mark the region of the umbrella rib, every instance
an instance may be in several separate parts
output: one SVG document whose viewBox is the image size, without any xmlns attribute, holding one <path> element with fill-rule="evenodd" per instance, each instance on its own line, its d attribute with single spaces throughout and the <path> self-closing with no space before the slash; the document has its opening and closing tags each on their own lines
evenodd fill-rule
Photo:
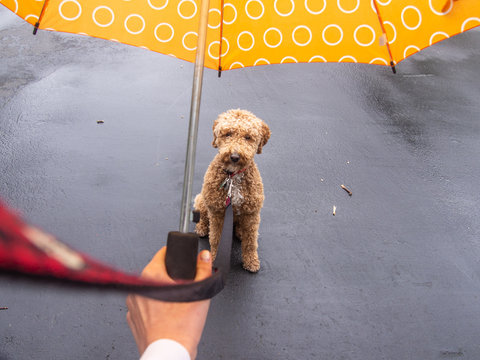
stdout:
<svg viewBox="0 0 480 360">
<path fill-rule="evenodd" d="M 386 32 L 381 15 L 380 14 L 379 9 L 377 4 L 377 0 L 373 0 L 373 1 L 377 15 L 381 28 L 383 35 L 385 36 L 387 49 L 390 59 L 390 65 L 394 74 L 396 74 L 395 62 L 394 62 L 390 47 L 387 36 Z"/>
<path fill-rule="evenodd" d="M 221 77 L 222 68 L 221 64 L 222 50 L 223 29 L 224 11 L 224 0 L 221 0 L 221 4 L 220 17 L 221 17 L 220 22 L 220 30 L 219 49 L 218 77 Z"/>
<path fill-rule="evenodd" d="M 47 4 L 49 0 L 45 0 L 42 7 L 38 20 L 35 24 L 34 26 L 33 35 L 37 35 L 36 34 L 40 25 L 41 20 L 42 20 L 46 7 Z"/>
</svg>

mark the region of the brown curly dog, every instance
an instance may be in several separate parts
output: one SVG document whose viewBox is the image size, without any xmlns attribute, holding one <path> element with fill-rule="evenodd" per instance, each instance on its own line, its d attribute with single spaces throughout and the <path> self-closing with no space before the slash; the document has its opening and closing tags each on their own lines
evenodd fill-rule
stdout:
<svg viewBox="0 0 480 360">
<path fill-rule="evenodd" d="M 218 153 L 210 164 L 205 175 L 201 193 L 196 196 L 194 204 L 194 209 L 200 212 L 200 221 L 196 226 L 195 232 L 202 237 L 208 235 L 213 258 L 215 258 L 221 235 L 226 206 L 231 203 L 233 207 L 235 230 L 241 241 L 243 268 L 251 272 L 257 272 L 260 268 L 260 263 L 257 251 L 258 245 L 258 232 L 260 221 L 260 211 L 263 205 L 264 197 L 262 180 L 258 169 L 254 161 L 254 155 L 262 153 L 262 148 L 267 142 L 270 137 L 270 129 L 263 121 L 250 112 L 238 109 L 228 111 L 219 115 L 213 126 L 213 147 L 218 148 Z"/>
</svg>

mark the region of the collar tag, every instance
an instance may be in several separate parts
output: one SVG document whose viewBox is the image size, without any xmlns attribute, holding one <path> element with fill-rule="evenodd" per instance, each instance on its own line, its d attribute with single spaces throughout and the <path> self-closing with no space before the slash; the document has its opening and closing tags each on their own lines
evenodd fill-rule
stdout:
<svg viewBox="0 0 480 360">
<path fill-rule="evenodd" d="M 228 207 L 231 203 L 232 193 L 233 181 L 233 177 L 243 172 L 247 169 L 245 168 L 238 171 L 232 173 L 224 170 L 226 172 L 227 176 L 218 189 L 227 188 L 227 194 L 225 202 L 225 206 Z"/>
<path fill-rule="evenodd" d="M 229 179 L 228 176 L 221 184 L 219 188 L 220 189 L 224 188 L 226 186 Z"/>
</svg>

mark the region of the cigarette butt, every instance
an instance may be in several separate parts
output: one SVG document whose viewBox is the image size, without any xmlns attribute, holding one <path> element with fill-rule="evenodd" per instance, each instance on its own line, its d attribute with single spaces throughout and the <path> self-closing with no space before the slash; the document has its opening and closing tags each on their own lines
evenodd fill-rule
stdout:
<svg viewBox="0 0 480 360">
<path fill-rule="evenodd" d="M 343 189 L 350 195 L 348 196 L 352 196 L 352 192 L 342 184 L 341 187 Z"/>
<path fill-rule="evenodd" d="M 336 214 L 336 207 L 334 204 L 333 209 L 333 216 L 337 215 Z"/>
<path fill-rule="evenodd" d="M 104 120 L 97 120 L 97 124 L 103 124 L 104 122 Z"/>
</svg>

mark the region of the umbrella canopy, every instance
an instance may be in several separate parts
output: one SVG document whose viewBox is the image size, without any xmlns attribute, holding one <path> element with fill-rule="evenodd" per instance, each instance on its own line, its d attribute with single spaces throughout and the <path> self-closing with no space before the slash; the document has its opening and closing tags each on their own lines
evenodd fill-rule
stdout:
<svg viewBox="0 0 480 360">
<path fill-rule="evenodd" d="M 480 25 L 480 2 L 476 0 L 317 0 L 244 0 L 238 1 L 210 0 L 206 41 L 205 67 L 225 70 L 258 65 L 299 62 L 354 62 L 383 65 L 392 65 L 430 45 Z M 42 29 L 82 34 L 112 40 L 145 48 L 193 62 L 196 53 L 201 0 L 44 0 L 0 0 L 2 4 L 30 23 Z"/>
</svg>

